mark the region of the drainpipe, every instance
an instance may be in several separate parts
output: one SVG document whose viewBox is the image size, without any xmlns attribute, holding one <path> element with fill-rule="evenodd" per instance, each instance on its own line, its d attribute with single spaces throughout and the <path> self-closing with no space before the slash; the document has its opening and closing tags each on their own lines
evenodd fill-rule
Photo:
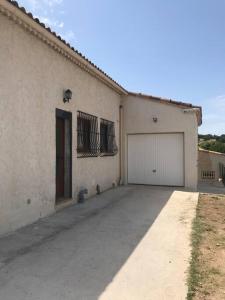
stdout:
<svg viewBox="0 0 225 300">
<path fill-rule="evenodd" d="M 122 152 L 123 148 L 122 146 L 123 138 L 122 134 L 123 120 L 123 105 L 120 105 L 119 108 L 119 185 L 121 185 L 122 181 Z"/>
</svg>

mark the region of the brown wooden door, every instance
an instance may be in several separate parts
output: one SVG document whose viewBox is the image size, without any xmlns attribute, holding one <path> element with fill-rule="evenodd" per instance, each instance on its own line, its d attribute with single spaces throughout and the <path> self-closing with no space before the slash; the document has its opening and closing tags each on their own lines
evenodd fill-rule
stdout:
<svg viewBox="0 0 225 300">
<path fill-rule="evenodd" d="M 64 189 L 65 159 L 65 121 L 63 118 L 57 117 L 56 120 L 56 198 L 60 198 L 64 197 Z"/>
</svg>

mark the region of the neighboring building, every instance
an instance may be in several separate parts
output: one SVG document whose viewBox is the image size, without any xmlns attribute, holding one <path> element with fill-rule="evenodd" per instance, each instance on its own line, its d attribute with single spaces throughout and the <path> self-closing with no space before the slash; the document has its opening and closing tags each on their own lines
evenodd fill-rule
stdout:
<svg viewBox="0 0 225 300">
<path fill-rule="evenodd" d="M 224 168 L 221 166 L 225 166 L 225 154 L 217 152 L 201 149 L 199 149 L 199 156 L 198 160 L 199 160 L 198 166 L 199 164 L 198 173 L 198 178 L 199 182 L 204 182 L 211 183 L 218 182 L 219 178 L 220 178 L 224 171 L 222 169 Z"/>
<path fill-rule="evenodd" d="M 201 108 L 180 102 L 128 92 L 54 33 L 29 14 L 14 1 L 2 0 L 0 6 L 0 97 L 1 101 L 0 122 L 1 157 L 0 162 L 0 234 L 4 233 L 32 222 L 55 211 L 56 207 L 77 201 L 79 191 L 84 188 L 88 188 L 88 196 L 95 195 L 97 188 L 103 191 L 118 184 L 125 183 L 182 186 L 193 189 L 197 187 L 197 141 L 198 127 L 201 123 Z"/>
</svg>

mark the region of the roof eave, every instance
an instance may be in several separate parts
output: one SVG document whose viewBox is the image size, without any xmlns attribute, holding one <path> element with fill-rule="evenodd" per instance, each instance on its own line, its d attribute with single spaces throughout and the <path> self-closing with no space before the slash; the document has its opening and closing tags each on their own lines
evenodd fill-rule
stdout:
<svg viewBox="0 0 225 300">
<path fill-rule="evenodd" d="M 191 103 L 187 103 L 170 99 L 160 97 L 156 96 L 139 93 L 132 92 L 128 92 L 128 95 L 139 97 L 149 100 L 156 101 L 165 104 L 176 106 L 182 108 L 184 108 L 195 109 L 197 118 L 198 126 L 201 126 L 202 122 L 202 107 L 193 105 Z"/>
</svg>

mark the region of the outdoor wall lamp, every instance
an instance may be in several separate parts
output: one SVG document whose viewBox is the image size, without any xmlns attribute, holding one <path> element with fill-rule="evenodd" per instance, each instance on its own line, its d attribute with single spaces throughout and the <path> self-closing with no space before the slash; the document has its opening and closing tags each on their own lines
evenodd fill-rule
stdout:
<svg viewBox="0 0 225 300">
<path fill-rule="evenodd" d="M 156 123 L 157 123 L 158 119 L 157 117 L 153 117 L 153 122 Z"/>
<path fill-rule="evenodd" d="M 69 102 L 72 98 L 72 91 L 69 89 L 68 89 L 64 91 L 63 96 L 63 101 L 64 103 Z"/>
</svg>

